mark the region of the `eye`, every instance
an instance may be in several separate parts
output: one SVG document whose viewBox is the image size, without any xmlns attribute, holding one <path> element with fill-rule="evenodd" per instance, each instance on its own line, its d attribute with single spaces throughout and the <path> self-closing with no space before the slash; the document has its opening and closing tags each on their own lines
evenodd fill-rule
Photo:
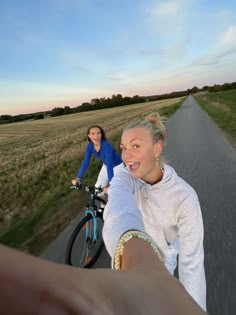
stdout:
<svg viewBox="0 0 236 315">
<path fill-rule="evenodd" d="M 136 149 L 140 147 L 140 146 L 135 144 L 134 146 L 133 144 L 133 148 Z"/>
<path fill-rule="evenodd" d="M 120 150 L 123 151 L 127 150 L 124 148 L 126 147 L 121 146 L 120 145 Z"/>
</svg>

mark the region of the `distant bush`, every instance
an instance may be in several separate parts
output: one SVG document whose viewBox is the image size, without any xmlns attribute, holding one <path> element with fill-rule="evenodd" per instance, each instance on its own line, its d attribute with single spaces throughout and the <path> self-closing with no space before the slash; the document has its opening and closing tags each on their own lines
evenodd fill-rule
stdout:
<svg viewBox="0 0 236 315">
<path fill-rule="evenodd" d="M 41 113 L 39 113 L 34 116 L 34 120 L 37 120 L 44 119 L 44 115 Z"/>
</svg>

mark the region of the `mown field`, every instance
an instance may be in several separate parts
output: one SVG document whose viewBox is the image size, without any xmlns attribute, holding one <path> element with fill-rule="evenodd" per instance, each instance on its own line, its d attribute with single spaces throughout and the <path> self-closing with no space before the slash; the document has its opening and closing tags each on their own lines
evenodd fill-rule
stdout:
<svg viewBox="0 0 236 315">
<path fill-rule="evenodd" d="M 72 218 L 79 212 L 87 197 L 85 193 L 71 190 L 69 189 L 72 177 L 74 178 L 82 160 L 85 147 L 87 142 L 86 131 L 88 126 L 95 123 L 104 127 L 108 138 L 119 151 L 120 136 L 123 128 L 131 121 L 152 111 L 157 111 L 167 117 L 177 110 L 185 98 L 174 99 L 137 104 L 95 111 L 81 113 L 35 121 L 30 121 L 5 125 L 0 125 L 0 164 L 1 168 L 0 175 L 1 188 L 0 193 L 0 242 L 37 255 L 60 232 L 67 226 Z M 95 180 L 101 165 L 98 161 L 92 160 L 83 182 L 92 184 Z"/>
<path fill-rule="evenodd" d="M 195 96 L 197 100 L 202 107 L 216 123 L 224 133 L 224 134 L 231 144 L 236 148 L 236 90 L 230 90 L 228 91 L 207 93 L 203 94 L 199 94 Z"/>
</svg>

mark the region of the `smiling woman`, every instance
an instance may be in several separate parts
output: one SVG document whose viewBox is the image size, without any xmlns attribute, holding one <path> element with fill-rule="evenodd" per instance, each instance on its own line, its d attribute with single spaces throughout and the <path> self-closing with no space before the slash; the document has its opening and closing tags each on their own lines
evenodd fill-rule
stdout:
<svg viewBox="0 0 236 315">
<path fill-rule="evenodd" d="M 156 162 L 159 159 L 163 146 L 164 135 L 159 140 L 159 136 L 156 142 L 154 144 L 148 130 L 138 127 L 133 127 L 128 130 L 124 131 L 122 138 L 121 148 L 122 152 L 122 159 L 129 169 L 129 170 L 133 177 L 142 179 L 146 182 L 150 184 L 154 184 L 161 180 L 163 173 L 163 169 L 161 166 L 161 164 Z M 154 155 L 155 159 L 152 159 Z"/>
<path fill-rule="evenodd" d="M 100 187 L 104 189 L 104 192 L 107 192 L 107 188 L 115 172 L 116 174 L 120 169 L 124 168 L 121 158 L 112 145 L 106 138 L 105 132 L 101 126 L 95 125 L 91 125 L 87 130 L 88 145 L 87 145 L 84 159 L 78 172 L 75 179 L 71 181 L 74 186 L 76 182 L 80 182 L 84 175 L 89 165 L 92 154 L 98 159 L 102 161 L 103 165 L 101 169 L 96 182 L 95 187 Z"/>
<path fill-rule="evenodd" d="M 108 194 L 108 203 L 104 212 L 104 224 L 103 235 L 105 244 L 113 262 L 118 259 L 121 269 L 126 269 L 130 264 L 134 265 L 141 259 L 146 260 L 137 244 L 132 247 L 131 241 L 128 254 L 117 258 L 117 253 L 127 233 L 131 233 L 131 237 L 147 239 L 150 244 L 154 243 L 153 248 L 157 248 L 164 256 L 164 263 L 167 270 L 173 274 L 178 262 L 178 269 L 179 279 L 189 293 L 202 308 L 206 310 L 206 290 L 204 266 L 203 235 L 203 227 L 202 216 L 197 194 L 191 186 L 178 176 L 173 168 L 162 161 L 161 156 L 165 138 L 165 128 L 158 113 L 152 113 L 145 118 L 130 124 L 123 132 L 121 140 L 122 159 L 127 167 L 113 177 Z"/>
</svg>

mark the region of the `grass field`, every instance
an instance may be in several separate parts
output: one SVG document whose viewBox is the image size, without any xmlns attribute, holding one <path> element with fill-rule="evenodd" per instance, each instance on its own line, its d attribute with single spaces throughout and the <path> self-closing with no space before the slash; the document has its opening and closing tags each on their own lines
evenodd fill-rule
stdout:
<svg viewBox="0 0 236 315">
<path fill-rule="evenodd" d="M 216 123 L 223 132 L 226 137 L 232 145 L 236 148 L 236 90 L 231 90 L 227 91 L 201 94 L 195 96 L 197 100 L 202 107 Z"/>
<path fill-rule="evenodd" d="M 86 132 L 88 125 L 96 123 L 104 127 L 107 137 L 118 150 L 120 137 L 122 130 L 130 121 L 157 109 L 161 115 L 169 116 L 178 109 L 184 98 L 182 98 L 151 102 L 69 115 L 34 121 L 30 121 L 5 125 L 0 125 L 0 148 L 1 152 L 0 161 L 1 168 L 0 177 L 1 188 L 0 195 L 0 242 L 37 255 L 58 233 L 64 229 L 81 208 L 87 197 L 83 192 L 73 191 L 69 189 L 70 184 L 80 166 L 87 141 Z M 85 178 L 85 183 L 94 183 L 101 165 L 98 161 L 92 160 Z"/>
</svg>

